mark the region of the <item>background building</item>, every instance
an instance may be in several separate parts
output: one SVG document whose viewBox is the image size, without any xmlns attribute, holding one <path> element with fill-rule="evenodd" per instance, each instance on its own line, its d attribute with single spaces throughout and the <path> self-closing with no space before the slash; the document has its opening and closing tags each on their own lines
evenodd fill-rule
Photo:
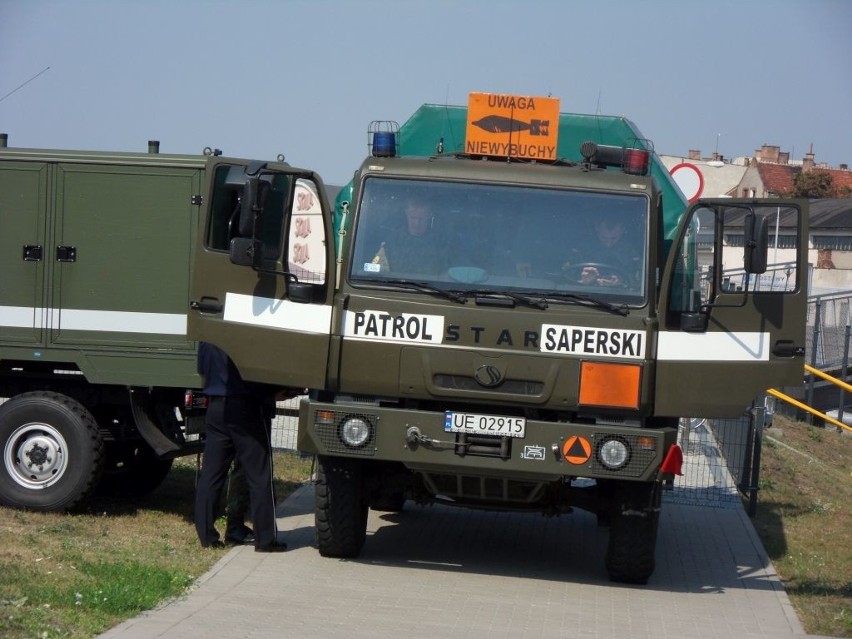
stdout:
<svg viewBox="0 0 852 639">
<path fill-rule="evenodd" d="M 690 150 L 687 156 L 660 155 L 662 162 L 670 172 L 684 165 L 690 165 L 690 176 L 696 172 L 700 177 L 700 192 L 696 197 L 712 198 L 725 197 L 757 198 L 788 197 L 794 192 L 797 176 L 808 174 L 815 176 L 827 176 L 832 188 L 829 197 L 811 199 L 810 220 L 809 262 L 812 266 L 811 290 L 813 294 L 852 290 L 852 172 L 845 163 L 836 168 L 816 163 L 812 148 L 801 161 L 791 160 L 789 152 L 782 151 L 778 146 L 765 144 L 750 158 L 727 159 L 717 153 L 703 158 L 699 150 Z M 791 258 L 790 243 L 795 236 L 790 229 L 785 230 L 784 217 L 780 212 L 778 218 L 770 230 L 770 263 L 782 264 Z M 687 188 L 694 189 L 696 184 L 690 180 Z M 695 193 L 684 193 L 688 197 Z"/>
</svg>

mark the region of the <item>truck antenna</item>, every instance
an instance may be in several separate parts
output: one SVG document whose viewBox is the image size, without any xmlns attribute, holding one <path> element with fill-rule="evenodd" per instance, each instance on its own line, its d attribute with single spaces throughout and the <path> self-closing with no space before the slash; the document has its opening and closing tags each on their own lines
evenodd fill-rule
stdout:
<svg viewBox="0 0 852 639">
<path fill-rule="evenodd" d="M 33 76 L 17 87 L 11 91 L 0 97 L 0 102 L 1 102 L 38 77 L 43 74 L 50 69 L 50 65 L 38 73 Z"/>
</svg>

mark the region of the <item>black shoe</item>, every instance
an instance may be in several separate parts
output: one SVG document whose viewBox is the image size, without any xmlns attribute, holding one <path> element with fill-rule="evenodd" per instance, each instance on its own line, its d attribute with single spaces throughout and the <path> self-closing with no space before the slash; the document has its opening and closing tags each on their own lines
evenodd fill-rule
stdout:
<svg viewBox="0 0 852 639">
<path fill-rule="evenodd" d="M 202 547 L 207 548 L 213 548 L 220 549 L 225 547 L 225 545 L 222 541 L 218 540 L 215 540 L 207 544 L 202 544 Z"/>
<path fill-rule="evenodd" d="M 255 552 L 262 552 L 266 553 L 279 552 L 287 552 L 287 544 L 283 542 L 273 542 L 275 543 L 265 546 L 255 546 Z"/>
<path fill-rule="evenodd" d="M 226 532 L 225 541 L 228 543 L 236 545 L 243 545 L 254 544 L 255 540 L 252 529 L 247 526 L 243 525 L 242 526 L 233 531 Z"/>
</svg>

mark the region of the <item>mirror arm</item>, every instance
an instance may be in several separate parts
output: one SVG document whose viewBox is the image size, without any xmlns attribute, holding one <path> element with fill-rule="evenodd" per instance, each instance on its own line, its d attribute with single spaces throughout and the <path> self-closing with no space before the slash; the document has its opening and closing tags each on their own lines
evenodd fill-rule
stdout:
<svg viewBox="0 0 852 639">
<path fill-rule="evenodd" d="M 281 271 L 274 269 L 269 269 L 256 266 L 253 265 L 252 268 L 255 272 L 273 275 L 277 275 L 284 276 L 289 283 L 293 283 L 297 284 L 300 283 L 297 277 L 292 273 L 288 271 Z"/>
</svg>

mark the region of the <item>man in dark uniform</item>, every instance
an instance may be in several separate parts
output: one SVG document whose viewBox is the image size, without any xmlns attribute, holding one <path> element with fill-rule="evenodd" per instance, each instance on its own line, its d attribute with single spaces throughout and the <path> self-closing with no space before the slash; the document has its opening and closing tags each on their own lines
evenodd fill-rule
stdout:
<svg viewBox="0 0 852 639">
<path fill-rule="evenodd" d="M 220 547 L 224 545 L 215 526 L 222 490 L 232 461 L 236 457 L 242 465 L 249 490 L 256 552 L 281 552 L 287 549 L 286 544 L 277 541 L 273 487 L 269 421 L 271 417 L 270 406 L 274 406 L 273 389 L 269 386 L 244 381 L 230 358 L 218 348 L 202 341 L 198 353 L 198 372 L 204 377 L 204 393 L 209 397 L 206 421 L 206 441 L 201 472 L 196 490 L 195 509 L 195 525 L 202 547 Z"/>
<path fill-rule="evenodd" d="M 433 229 L 434 217 L 430 207 L 426 204 L 410 200 L 406 206 L 405 213 L 405 223 L 383 242 L 373 262 L 382 265 L 382 270 L 388 270 L 393 273 L 406 273 L 422 275 L 437 275 L 447 268 L 446 242 L 437 237 Z"/>
<path fill-rule="evenodd" d="M 594 221 L 594 240 L 576 250 L 574 255 L 563 266 L 563 271 L 579 284 L 627 288 L 636 286 L 641 278 L 642 268 L 642 253 L 636 242 L 636 238 L 624 239 L 627 233 L 624 221 L 617 214 L 604 212 Z"/>
</svg>

